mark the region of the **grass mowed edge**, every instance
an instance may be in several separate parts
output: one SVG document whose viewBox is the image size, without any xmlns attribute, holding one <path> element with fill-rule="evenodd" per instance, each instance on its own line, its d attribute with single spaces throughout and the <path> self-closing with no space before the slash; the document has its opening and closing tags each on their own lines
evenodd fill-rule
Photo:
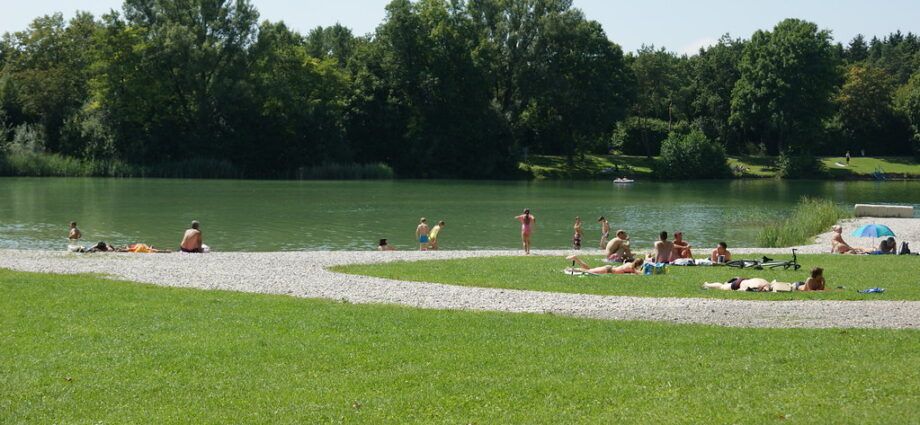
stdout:
<svg viewBox="0 0 920 425">
<path fill-rule="evenodd" d="M 915 366 L 920 359 L 918 331 L 736 329 L 694 325 L 599 321 L 542 315 L 424 310 L 378 305 L 356 305 L 278 296 L 168 288 L 102 280 L 93 276 L 57 276 L 0 270 L 0 393 L 0 423 L 267 423 L 318 422 L 402 423 L 460 422 L 465 423 L 760 423 L 793 420 L 808 423 L 908 423 L 920 420 L 920 377 Z"/>
<path fill-rule="evenodd" d="M 799 271 L 785 270 L 757 270 L 726 267 L 685 267 L 669 266 L 667 275 L 635 276 L 613 275 L 579 277 L 561 273 L 570 264 L 564 258 L 551 256 L 511 257 L 481 257 L 447 260 L 402 261 L 374 264 L 358 264 L 332 267 L 332 271 L 400 280 L 480 287 L 605 295 L 694 298 L 723 298 L 772 301 L 783 300 L 920 300 L 920 284 L 914 271 L 920 264 L 920 258 L 913 256 L 855 256 L 820 254 L 798 255 L 802 267 Z M 705 282 L 723 282 L 733 277 L 762 278 L 787 282 L 805 281 L 813 267 L 823 267 L 829 290 L 820 292 L 764 293 L 706 290 L 700 286 Z M 857 290 L 881 286 L 887 290 L 882 294 L 859 294 Z M 602 257 L 586 255 L 585 259 L 592 265 L 602 265 Z M 762 254 L 735 255 L 739 258 L 761 259 Z M 788 260 L 790 255 L 772 255 L 768 256 L 778 260 Z"/>
</svg>

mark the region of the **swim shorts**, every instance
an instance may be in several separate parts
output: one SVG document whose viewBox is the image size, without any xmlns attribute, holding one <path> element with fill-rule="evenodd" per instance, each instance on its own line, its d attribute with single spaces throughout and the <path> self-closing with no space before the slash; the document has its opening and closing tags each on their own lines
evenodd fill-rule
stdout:
<svg viewBox="0 0 920 425">
<path fill-rule="evenodd" d="M 428 243 L 429 241 L 429 239 L 427 235 L 421 235 L 419 238 L 419 243 Z"/>
</svg>

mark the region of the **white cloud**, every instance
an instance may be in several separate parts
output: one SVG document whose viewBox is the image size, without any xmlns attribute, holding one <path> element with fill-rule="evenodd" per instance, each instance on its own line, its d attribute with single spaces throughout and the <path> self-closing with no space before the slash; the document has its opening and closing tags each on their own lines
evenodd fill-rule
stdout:
<svg viewBox="0 0 920 425">
<path fill-rule="evenodd" d="M 718 43 L 718 39 L 710 37 L 704 37 L 696 40 L 690 44 L 684 46 L 677 52 L 680 54 L 685 54 L 689 56 L 695 55 L 699 53 L 700 48 L 707 47 L 714 45 Z"/>
</svg>

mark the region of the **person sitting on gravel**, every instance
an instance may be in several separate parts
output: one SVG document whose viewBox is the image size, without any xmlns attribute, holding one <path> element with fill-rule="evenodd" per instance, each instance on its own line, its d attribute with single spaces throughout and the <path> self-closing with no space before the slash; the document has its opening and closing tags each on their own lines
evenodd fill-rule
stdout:
<svg viewBox="0 0 920 425">
<path fill-rule="evenodd" d="M 570 271 L 575 271 L 592 274 L 641 274 L 641 267 L 644 261 L 642 258 L 638 258 L 631 262 L 625 262 L 623 265 L 619 266 L 608 265 L 592 268 L 585 262 L 573 254 L 572 256 L 566 257 L 566 259 L 573 262 L 573 266 L 577 263 L 579 267 L 570 269 Z"/>
<path fill-rule="evenodd" d="M 202 238 L 202 234 L 200 230 L 200 224 L 197 220 L 193 220 L 191 224 L 191 228 L 186 230 L 180 245 L 180 251 L 186 253 L 204 253 Z"/>
<path fill-rule="evenodd" d="M 832 229 L 834 233 L 831 240 L 831 253 L 838 254 L 866 254 L 867 250 L 851 246 L 842 239 L 842 226 L 836 224 Z"/>
<path fill-rule="evenodd" d="M 630 244 L 628 234 L 623 230 L 617 230 L 616 237 L 607 244 L 605 252 L 608 260 L 615 261 L 627 261 L 633 258 L 630 248 Z"/>
</svg>

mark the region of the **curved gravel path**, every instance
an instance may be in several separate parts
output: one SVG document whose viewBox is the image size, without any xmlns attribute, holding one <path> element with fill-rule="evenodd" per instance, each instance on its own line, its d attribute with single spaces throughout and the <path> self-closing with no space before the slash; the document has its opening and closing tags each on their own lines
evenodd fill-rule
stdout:
<svg viewBox="0 0 920 425">
<path fill-rule="evenodd" d="M 75 254 L 55 252 L 0 250 L 0 267 L 24 271 L 59 273 L 101 273 L 115 278 L 166 286 L 290 295 L 290 296 L 344 300 L 355 303 L 390 303 L 422 308 L 544 313 L 613 320 L 645 320 L 743 327 L 822 328 L 920 328 L 920 301 L 759 301 L 683 298 L 649 298 L 572 294 L 459 286 L 399 281 L 335 273 L 327 270 L 330 265 L 384 262 L 398 260 L 440 259 L 502 255 L 519 255 L 518 251 L 472 251 L 408 252 L 292 252 L 270 253 L 215 253 L 204 255 L 169 254 Z M 566 251 L 543 251 L 538 254 L 562 256 Z"/>
</svg>

